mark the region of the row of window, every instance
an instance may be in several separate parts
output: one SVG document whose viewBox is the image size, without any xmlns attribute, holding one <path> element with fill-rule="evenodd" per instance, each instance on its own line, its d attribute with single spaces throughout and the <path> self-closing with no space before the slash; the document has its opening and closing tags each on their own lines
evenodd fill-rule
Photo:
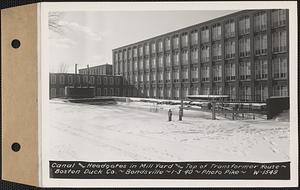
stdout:
<svg viewBox="0 0 300 190">
<path fill-rule="evenodd" d="M 147 58 L 133 61 L 133 65 L 124 63 L 124 72 L 136 70 L 150 69 L 150 59 L 151 61 L 151 68 L 164 67 L 164 58 L 166 67 L 171 66 L 171 54 L 167 52 L 166 56 L 160 55 L 157 57 Z M 284 30 L 272 34 L 272 49 L 274 53 L 285 52 L 287 51 L 287 42 L 286 31 Z M 210 61 L 210 46 L 205 45 L 201 47 L 200 53 L 198 48 L 191 49 L 191 59 L 190 57 L 192 63 L 197 63 L 199 58 L 199 52 L 201 56 L 201 62 L 206 62 Z M 255 36 L 254 41 L 254 54 L 258 56 L 267 54 L 267 35 L 265 34 Z M 250 37 L 246 38 L 239 39 L 239 57 L 246 57 L 250 56 L 251 49 L 250 44 Z M 225 59 L 230 59 L 236 57 L 236 46 L 235 41 L 230 40 L 225 42 Z M 212 46 L 212 58 L 214 61 L 222 59 L 222 47 L 221 43 L 213 43 Z M 189 51 L 186 50 L 181 52 L 181 62 L 183 65 L 189 63 Z M 179 65 L 180 61 L 180 54 L 178 51 L 173 54 L 173 65 Z M 116 72 L 123 72 L 123 68 L 116 64 Z"/>
<path fill-rule="evenodd" d="M 67 78 L 67 82 L 66 80 L 66 76 L 64 75 L 50 75 L 50 84 L 58 84 L 65 85 L 66 84 L 73 85 L 75 84 L 74 77 L 73 75 L 68 75 Z M 107 85 L 112 85 L 117 84 L 115 85 L 120 85 L 120 78 L 109 77 L 105 77 L 101 78 L 102 77 L 96 77 L 96 83 L 100 85 L 102 84 Z M 95 83 L 95 76 L 84 76 L 82 77 L 78 75 L 77 78 L 76 82 L 77 84 L 81 84 L 81 82 L 84 84 L 89 84 L 94 85 Z M 58 83 L 57 82 L 57 76 L 59 81 Z M 82 82 L 81 80 L 82 78 Z M 103 79 L 103 83 L 102 81 Z"/>
<path fill-rule="evenodd" d="M 120 92 L 119 88 L 96 88 L 95 95 L 98 96 L 120 96 Z M 51 88 L 50 91 L 50 96 L 51 98 L 58 97 L 65 97 L 66 95 L 65 88 L 61 88 L 55 89 L 57 88 Z"/>
<path fill-rule="evenodd" d="M 125 79 L 127 79 L 131 84 L 139 82 L 145 82 L 143 81 L 149 82 L 156 83 L 157 80 L 160 84 L 164 82 L 169 83 L 171 82 L 171 73 L 173 76 L 173 82 L 180 82 L 180 74 L 178 68 L 177 70 L 173 70 L 173 74 L 171 71 L 161 71 L 143 74 L 137 74 L 129 76 L 129 81 L 127 75 L 125 75 Z M 288 67 L 287 58 L 275 58 L 272 62 L 272 75 L 273 79 L 287 79 Z M 259 80 L 263 80 L 268 78 L 268 61 L 265 59 L 260 59 L 255 61 L 255 79 Z M 251 80 L 251 61 L 244 61 L 239 63 L 239 80 Z M 236 68 L 236 63 L 232 62 L 227 62 L 224 69 L 225 75 L 225 81 L 233 81 L 237 79 Z M 221 64 L 216 64 L 212 66 L 213 81 L 222 81 L 222 75 L 223 69 Z M 202 65 L 200 69 L 201 69 L 201 79 L 203 82 L 210 81 L 210 67 L 207 65 Z M 191 81 L 194 82 L 198 81 L 198 67 L 191 67 Z M 188 70 L 184 68 L 181 72 L 181 82 L 188 82 Z"/>
<path fill-rule="evenodd" d="M 108 68 L 108 66 L 104 67 L 100 67 L 85 69 L 81 69 L 79 70 L 79 74 L 81 74 L 88 75 L 86 74 L 95 75 L 106 75 L 110 73 L 112 73 L 112 67 L 111 64 Z"/>
<path fill-rule="evenodd" d="M 236 86 L 226 86 L 226 89 L 222 86 L 214 86 L 211 93 L 210 86 L 205 86 L 200 89 L 199 87 L 191 87 L 190 90 L 186 87 L 181 88 L 175 87 L 172 89 L 169 87 L 165 88 L 165 89 L 161 87 L 149 89 L 149 88 L 139 90 L 143 94 L 148 97 L 172 98 L 176 99 L 180 97 L 180 91 L 181 89 L 182 98 L 188 97 L 186 96 L 191 95 L 200 95 L 198 94 L 207 95 L 211 94 L 218 95 L 229 95 L 231 100 L 240 100 L 244 101 L 248 100 L 249 101 L 253 100 L 258 101 L 265 101 L 269 96 L 268 86 L 263 84 L 259 84 L 261 85 L 256 86 L 254 90 L 254 97 L 252 96 L 251 91 L 251 86 L 243 86 L 239 88 L 239 96 L 237 96 L 237 90 Z M 277 85 L 272 88 L 272 96 L 288 96 L 288 87 L 285 85 Z M 128 90 L 127 93 L 131 93 Z"/>
<path fill-rule="evenodd" d="M 167 51 L 171 49 L 171 38 L 167 37 L 164 41 L 159 40 L 156 47 L 156 43 L 151 43 L 151 45 L 145 45 L 145 49 L 141 46 L 133 48 L 128 50 L 128 58 L 125 50 L 124 55 L 124 59 L 131 59 L 132 54 L 133 52 L 133 57 L 143 56 L 145 50 L 146 55 L 150 55 L 150 48 L 152 53 L 156 53 L 158 48 L 158 52 L 162 52 L 165 45 L 165 50 Z M 265 31 L 267 28 L 267 16 L 266 12 L 258 12 L 254 17 L 254 32 L 261 31 Z M 282 26 L 286 24 L 286 10 L 273 10 L 271 18 L 272 20 L 272 26 L 275 27 Z M 241 35 L 250 34 L 250 16 L 243 16 L 238 20 L 238 24 L 239 34 Z M 179 48 L 179 41 L 181 40 L 182 47 L 188 46 L 189 36 L 187 32 L 185 32 L 179 35 L 175 35 L 172 39 L 173 48 L 175 49 Z M 225 38 L 234 37 L 236 33 L 235 21 L 232 19 L 226 21 L 224 26 L 225 34 Z M 212 26 L 211 33 L 212 40 L 215 41 L 222 39 L 222 31 L 221 24 L 217 23 Z M 201 39 L 201 43 L 206 43 L 210 41 L 210 31 L 207 25 L 201 28 L 200 33 Z M 191 31 L 190 39 L 192 45 L 198 44 L 198 30 Z M 118 52 L 120 53 L 115 53 L 115 61 L 122 60 L 122 52 Z"/>
</svg>

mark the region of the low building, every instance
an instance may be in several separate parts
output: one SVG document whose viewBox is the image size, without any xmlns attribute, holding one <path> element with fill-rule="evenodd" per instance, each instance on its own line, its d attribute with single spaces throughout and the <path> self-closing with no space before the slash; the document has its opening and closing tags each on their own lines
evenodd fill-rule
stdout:
<svg viewBox="0 0 300 190">
<path fill-rule="evenodd" d="M 91 75 L 83 74 L 61 73 L 50 73 L 49 78 L 49 97 L 52 98 L 62 97 L 66 97 L 67 87 L 72 88 L 94 88 L 95 92 L 95 96 L 122 96 L 123 92 L 123 80 L 121 76 L 103 75 L 89 74 Z"/>
<path fill-rule="evenodd" d="M 79 69 L 79 74 L 83 74 L 88 75 L 86 74 L 95 75 L 112 75 L 112 65 L 108 64 L 104 64 L 102 65 L 101 65 Z"/>
</svg>

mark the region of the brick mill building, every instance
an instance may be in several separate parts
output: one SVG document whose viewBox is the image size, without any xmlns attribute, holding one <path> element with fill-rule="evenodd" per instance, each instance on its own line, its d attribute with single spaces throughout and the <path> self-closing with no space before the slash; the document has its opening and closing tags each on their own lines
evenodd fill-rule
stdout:
<svg viewBox="0 0 300 190">
<path fill-rule="evenodd" d="M 210 94 L 219 95 L 224 94 L 229 96 L 232 101 L 254 101 L 259 102 L 264 101 L 271 96 L 289 96 L 289 29 L 288 10 L 245 10 L 225 16 L 148 39 L 121 47 L 112 50 L 113 58 L 113 75 L 124 77 L 123 86 L 123 96 L 130 96 L 169 99 L 184 99 L 187 95 Z"/>
<path fill-rule="evenodd" d="M 79 88 L 83 89 L 90 88 L 94 89 L 94 96 L 122 96 L 123 92 L 123 78 L 120 76 L 112 76 L 112 65 L 105 64 L 107 65 L 102 65 L 83 69 L 79 69 L 79 74 L 71 73 L 50 73 L 49 78 L 49 98 L 63 97 L 67 97 L 67 88 Z"/>
</svg>

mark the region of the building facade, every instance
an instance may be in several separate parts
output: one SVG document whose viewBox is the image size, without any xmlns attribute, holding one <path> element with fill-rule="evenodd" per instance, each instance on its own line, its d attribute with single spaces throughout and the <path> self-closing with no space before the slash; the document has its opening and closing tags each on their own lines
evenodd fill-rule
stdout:
<svg viewBox="0 0 300 190">
<path fill-rule="evenodd" d="M 50 73 L 49 78 L 49 97 L 51 98 L 66 97 L 66 87 L 88 88 L 90 87 L 95 89 L 95 96 L 122 96 L 123 92 L 122 90 L 123 88 L 123 81 L 121 76 L 103 75 L 81 74 L 61 73 Z"/>
<path fill-rule="evenodd" d="M 121 47 L 112 50 L 113 58 L 113 74 L 123 76 L 123 96 L 130 96 L 169 99 L 185 99 L 187 95 L 209 94 L 220 95 L 229 95 L 232 101 L 249 101 L 262 102 L 271 96 L 289 96 L 289 29 L 288 10 L 244 10 L 226 16 L 178 30 L 142 41 Z"/>
<path fill-rule="evenodd" d="M 104 65 L 100 65 L 92 67 L 87 68 L 79 69 L 79 74 L 83 74 L 87 75 L 89 73 L 91 75 L 113 75 L 112 72 L 112 65 L 108 64 L 102 64 Z"/>
</svg>

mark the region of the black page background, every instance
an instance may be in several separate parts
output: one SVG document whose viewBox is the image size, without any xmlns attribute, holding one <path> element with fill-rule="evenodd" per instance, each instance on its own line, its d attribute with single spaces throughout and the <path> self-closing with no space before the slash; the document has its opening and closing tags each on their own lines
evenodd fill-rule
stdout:
<svg viewBox="0 0 300 190">
<path fill-rule="evenodd" d="M 57 190 L 61 189 L 68 190 L 76 189 L 80 190 L 87 189 L 85 188 L 39 188 L 20 184 L 8 182 L 6 181 L 0 180 L 0 190 L 36 190 L 40 189 Z M 57 0 L 58 1 L 44 0 L 46 1 L 40 0 L 0 0 L 0 7 L 1 9 L 18 6 L 28 4 L 40 2 L 60 2 Z M 299 189 L 297 188 L 241 188 L 244 189 L 270 189 L 268 190 L 275 189 Z M 242 189 L 240 188 L 213 188 L 216 189 Z M 0 137 L 2 137 L 2 126 L 0 132 Z M 298 79 L 298 93 L 299 91 L 299 77 Z M 74 0 L 72 1 L 61 1 L 64 2 L 74 2 Z M 1 107 L 1 118 L 2 116 L 2 105 Z M 0 151 L 1 149 L 1 139 L 0 141 Z M 101 189 L 99 188 L 90 188 L 93 189 Z M 1 168 L 1 164 L 2 162 L 0 162 L 0 170 Z M 300 67 L 298 67 L 298 72 L 299 74 L 299 69 Z M 299 138 L 299 133 L 300 129 L 298 132 L 298 136 Z M 1 161 L 2 155 L 0 157 L 0 161 Z M 298 105 L 298 111 L 299 109 L 299 103 Z M 203 189 L 208 189 L 206 188 L 200 188 Z M 1 50 L 0 52 L 0 57 L 1 55 Z M 0 67 L 0 72 L 1 70 L 1 65 Z M 1 98 L 0 102 L 3 99 Z M 0 87 L 1 89 L 1 85 L 0 83 Z M 299 119 L 299 115 L 298 113 L 298 117 Z M 1 173 L 0 171 L 0 175 L 1 177 Z M 299 35 L 299 30 L 298 33 Z M 1 150 L 0 153 L 1 155 Z M 298 186 L 299 188 L 299 183 Z M 184 188 L 179 188 L 182 189 Z"/>
</svg>

